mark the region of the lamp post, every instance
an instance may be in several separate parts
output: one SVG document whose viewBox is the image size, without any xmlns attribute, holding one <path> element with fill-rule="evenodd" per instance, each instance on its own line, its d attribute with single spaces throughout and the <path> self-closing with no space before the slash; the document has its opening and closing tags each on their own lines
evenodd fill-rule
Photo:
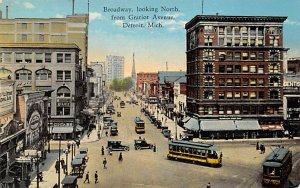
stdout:
<svg viewBox="0 0 300 188">
<path fill-rule="evenodd" d="M 67 148 L 65 149 L 66 159 L 66 166 L 65 167 L 66 171 L 66 175 L 68 175 L 68 157 L 69 149 Z"/>
<path fill-rule="evenodd" d="M 61 161 L 60 155 L 61 153 L 61 136 L 59 133 L 58 137 L 59 141 L 59 159 L 58 170 L 59 168 L 58 173 L 58 188 L 60 188 L 60 171 L 61 165 L 60 167 Z"/>
<path fill-rule="evenodd" d="M 176 112 L 174 113 L 175 117 L 175 140 L 179 140 L 177 138 L 177 118 L 178 114 Z"/>
<path fill-rule="evenodd" d="M 33 158 L 36 166 L 37 171 L 36 169 L 36 173 L 37 185 L 37 188 L 39 188 L 40 177 L 39 166 L 41 154 L 40 152 L 37 152 L 35 157 Z"/>
</svg>

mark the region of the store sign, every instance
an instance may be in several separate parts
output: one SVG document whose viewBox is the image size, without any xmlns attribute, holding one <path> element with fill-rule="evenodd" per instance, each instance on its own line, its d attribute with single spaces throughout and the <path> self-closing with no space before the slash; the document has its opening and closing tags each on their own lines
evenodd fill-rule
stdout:
<svg viewBox="0 0 300 188">
<path fill-rule="evenodd" d="M 72 127 L 73 126 L 73 122 L 56 122 L 52 124 L 54 125 L 52 126 L 59 127 Z"/>
<path fill-rule="evenodd" d="M 283 86 L 286 87 L 300 87 L 300 82 L 284 82 Z"/>
<path fill-rule="evenodd" d="M 36 103 L 32 105 L 31 105 L 28 111 L 28 116 L 27 114 L 28 120 L 28 124 L 31 130 L 34 130 L 38 128 L 38 127 L 42 125 L 42 117 L 41 119 L 42 112 L 40 104 Z"/>
</svg>

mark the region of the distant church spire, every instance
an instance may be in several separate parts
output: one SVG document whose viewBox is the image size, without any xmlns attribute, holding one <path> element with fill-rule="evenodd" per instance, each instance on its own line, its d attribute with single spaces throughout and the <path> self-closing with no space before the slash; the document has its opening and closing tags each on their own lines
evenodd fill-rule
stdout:
<svg viewBox="0 0 300 188">
<path fill-rule="evenodd" d="M 132 71 L 131 78 L 132 76 L 133 85 L 133 89 L 135 92 L 136 84 L 136 77 L 135 62 L 135 57 L 133 52 L 133 60 Z"/>
</svg>

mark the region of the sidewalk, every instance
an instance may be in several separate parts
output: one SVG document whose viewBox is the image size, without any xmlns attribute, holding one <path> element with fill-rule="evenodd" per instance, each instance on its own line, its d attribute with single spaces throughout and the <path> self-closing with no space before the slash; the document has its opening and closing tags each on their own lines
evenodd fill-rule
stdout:
<svg viewBox="0 0 300 188">
<path fill-rule="evenodd" d="M 39 182 L 39 187 L 42 188 L 52 188 L 57 182 L 58 184 L 58 173 L 56 173 L 55 166 L 56 161 L 59 157 L 59 151 L 58 149 L 59 141 L 55 140 L 56 141 L 50 141 L 51 148 L 51 152 L 47 154 L 47 158 L 44 162 L 43 160 L 44 165 L 40 163 L 39 171 L 43 171 L 43 182 Z M 92 131 L 89 138 L 87 136 L 87 131 L 85 131 L 81 138 L 81 143 L 87 143 L 99 141 L 97 133 L 99 129 L 99 125 L 100 125 L 102 121 L 98 116 L 97 120 L 97 124 L 96 128 L 97 129 Z M 69 174 L 72 170 L 71 161 L 72 161 L 71 150 L 68 155 L 68 159 L 66 161 L 66 155 L 64 152 L 67 146 L 68 141 L 61 141 L 61 159 L 63 158 L 65 162 L 68 166 L 67 168 Z M 31 183 L 30 188 L 37 188 L 36 170 L 35 166 L 33 172 L 30 173 L 31 177 Z M 62 169 L 60 171 L 60 181 L 61 183 L 65 176 Z M 75 155 L 78 154 L 78 149 L 76 144 L 73 145 L 76 147 L 75 151 Z M 102 136 L 102 129 L 101 131 L 101 138 Z"/>
</svg>

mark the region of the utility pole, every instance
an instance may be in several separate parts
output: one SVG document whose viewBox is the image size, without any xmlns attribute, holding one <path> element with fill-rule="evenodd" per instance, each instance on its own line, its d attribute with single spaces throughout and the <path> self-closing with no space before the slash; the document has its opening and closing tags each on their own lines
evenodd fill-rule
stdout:
<svg viewBox="0 0 300 188">
<path fill-rule="evenodd" d="M 204 4 L 204 0 L 202 0 L 202 16 L 203 14 L 203 10 L 204 6 L 203 8 Z"/>
<path fill-rule="evenodd" d="M 60 166 L 61 162 L 60 156 L 61 154 L 61 135 L 59 135 L 59 161 L 58 170 L 59 168 L 58 173 L 58 188 L 60 188 L 60 174 L 61 164 Z"/>
</svg>

